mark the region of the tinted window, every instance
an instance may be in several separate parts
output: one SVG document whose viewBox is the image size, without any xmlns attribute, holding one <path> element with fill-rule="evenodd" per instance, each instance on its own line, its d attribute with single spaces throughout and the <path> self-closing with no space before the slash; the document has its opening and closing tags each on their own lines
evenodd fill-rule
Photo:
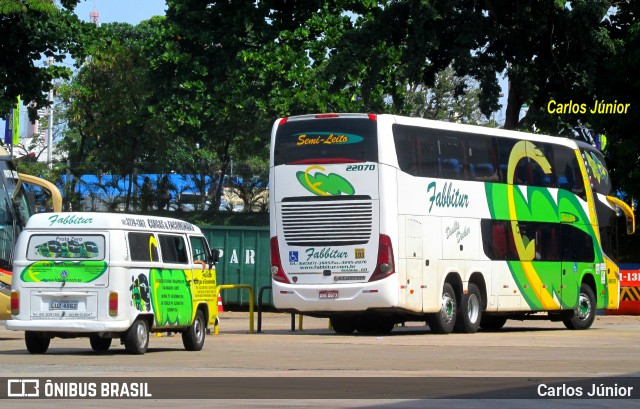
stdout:
<svg viewBox="0 0 640 409">
<path fill-rule="evenodd" d="M 466 143 L 468 135 L 463 133 L 422 127 L 418 127 L 394 124 L 393 127 L 394 141 L 400 169 L 405 172 L 415 176 L 457 179 L 469 179 L 469 174 Z"/>
<path fill-rule="evenodd" d="M 554 146 L 554 170 L 556 174 L 558 188 L 570 191 L 573 193 L 586 200 L 586 196 L 583 179 L 580 169 L 578 160 L 574 151 L 570 148 L 562 146 Z"/>
<path fill-rule="evenodd" d="M 510 221 L 484 219 L 481 223 L 483 246 L 484 251 L 488 258 L 495 260 L 517 261 L 521 259 L 516 249 L 514 238 L 514 232 L 522 237 L 524 242 L 535 240 L 534 251 L 526 261 L 557 261 L 580 262 L 593 262 L 595 257 L 592 237 L 576 227 L 566 224 L 538 222 L 519 222 L 515 224 Z"/>
<path fill-rule="evenodd" d="M 188 257 L 185 242 L 182 236 L 166 235 L 159 235 L 159 239 L 162 256 L 162 261 L 166 263 L 188 264 Z"/>
<path fill-rule="evenodd" d="M 467 139 L 467 143 L 469 151 L 469 160 L 470 176 L 472 180 L 491 181 L 500 181 L 498 158 L 498 149 L 497 138 L 480 135 L 470 135 Z"/>
<path fill-rule="evenodd" d="M 274 165 L 302 163 L 316 163 L 325 161 L 346 162 L 378 162 L 377 133 L 377 122 L 366 117 L 352 118 L 340 118 L 330 118 L 290 119 L 283 124 L 278 126 L 274 150 Z"/>
<path fill-rule="evenodd" d="M 204 261 L 205 263 L 209 263 L 209 249 L 205 240 L 203 237 L 195 237 L 191 236 L 190 240 L 192 252 L 192 257 L 194 261 L 197 260 Z"/>
<path fill-rule="evenodd" d="M 393 127 L 394 140 L 399 166 L 401 170 L 414 176 L 429 177 L 438 177 L 439 173 L 439 153 L 437 137 L 427 128 L 407 126 L 394 124 Z"/>
<path fill-rule="evenodd" d="M 148 261 L 155 262 L 159 261 L 157 246 L 157 243 L 152 233 L 146 233 L 130 232 L 128 235 L 129 248 L 132 261 Z"/>
<path fill-rule="evenodd" d="M 592 188 L 596 192 L 605 195 L 610 195 L 611 191 L 611 185 L 608 171 L 603 157 L 601 153 L 595 150 L 588 149 L 581 150 L 582 155 Z"/>
<path fill-rule="evenodd" d="M 35 235 L 30 238 L 27 253 L 27 259 L 32 260 L 63 259 L 100 260 L 105 260 L 105 240 L 104 236 L 98 235 L 85 235 L 59 234 L 57 235 Z"/>
</svg>

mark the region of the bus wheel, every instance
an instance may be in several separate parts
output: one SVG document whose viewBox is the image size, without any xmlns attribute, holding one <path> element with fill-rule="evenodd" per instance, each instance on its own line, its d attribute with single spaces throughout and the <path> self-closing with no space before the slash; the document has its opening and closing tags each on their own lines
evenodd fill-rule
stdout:
<svg viewBox="0 0 640 409">
<path fill-rule="evenodd" d="M 112 338 L 104 338 L 100 337 L 97 335 L 93 335 L 89 337 L 90 343 L 90 344 L 92 348 L 95 352 L 102 353 L 107 351 L 110 347 L 112 342 Z"/>
<path fill-rule="evenodd" d="M 132 354 L 139 355 L 143 354 L 147 351 L 149 339 L 149 331 L 147 322 L 144 319 L 138 318 L 127 332 L 124 338 L 125 349 Z"/>
<path fill-rule="evenodd" d="M 342 335 L 347 335 L 351 334 L 355 331 L 356 327 L 356 320 L 352 318 L 338 317 L 330 317 L 330 322 L 331 326 L 336 333 Z"/>
<path fill-rule="evenodd" d="M 494 331 L 499 330 L 506 324 L 507 318 L 499 316 L 483 316 L 480 321 L 480 327 L 484 330 Z"/>
<path fill-rule="evenodd" d="M 182 340 L 184 346 L 187 351 L 200 351 L 203 347 L 205 339 L 205 334 L 206 328 L 204 316 L 202 310 L 197 310 L 195 318 L 192 324 L 187 330 L 182 333 Z"/>
<path fill-rule="evenodd" d="M 480 291 L 476 285 L 472 283 L 469 283 L 467 293 L 462 295 L 461 299 L 461 303 L 456 320 L 455 327 L 455 332 L 466 333 L 476 333 L 480 324 L 482 313 L 482 301 Z"/>
<path fill-rule="evenodd" d="M 441 301 L 441 310 L 427 317 L 427 322 L 433 332 L 437 334 L 447 334 L 452 332 L 455 326 L 457 311 L 457 307 L 455 295 L 453 288 L 449 283 L 444 283 Z"/>
<path fill-rule="evenodd" d="M 595 319 L 596 311 L 596 301 L 595 296 L 591 287 L 583 283 L 580 288 L 580 292 L 578 300 L 578 304 L 574 310 L 571 318 L 563 321 L 564 325 L 569 329 L 576 330 L 582 330 L 590 328 Z"/>
<path fill-rule="evenodd" d="M 25 343 L 28 351 L 33 354 L 43 354 L 47 351 L 50 344 L 50 338 L 41 335 L 35 332 L 31 331 L 25 331 Z"/>
</svg>

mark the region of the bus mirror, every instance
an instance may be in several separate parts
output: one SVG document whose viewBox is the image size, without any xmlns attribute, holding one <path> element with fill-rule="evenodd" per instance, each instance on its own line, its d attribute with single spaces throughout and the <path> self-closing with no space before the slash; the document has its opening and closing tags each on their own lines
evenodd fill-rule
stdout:
<svg viewBox="0 0 640 409">
<path fill-rule="evenodd" d="M 607 201 L 613 206 L 616 211 L 619 210 L 625 215 L 626 219 L 626 226 L 627 234 L 631 235 L 635 233 L 635 215 L 633 211 L 630 206 L 623 201 L 617 198 L 610 196 L 606 196 Z"/>
</svg>

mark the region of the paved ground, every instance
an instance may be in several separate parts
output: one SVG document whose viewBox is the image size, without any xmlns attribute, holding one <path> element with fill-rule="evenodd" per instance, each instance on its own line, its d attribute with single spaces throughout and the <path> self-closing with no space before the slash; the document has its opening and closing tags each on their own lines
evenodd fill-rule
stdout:
<svg viewBox="0 0 640 409">
<path fill-rule="evenodd" d="M 398 327 L 388 336 L 338 336 L 328 329 L 328 320 L 305 317 L 302 331 L 290 332 L 290 315 L 268 313 L 263 316 L 262 333 L 249 333 L 248 313 L 226 312 L 221 316 L 220 334 L 208 336 L 202 352 L 184 352 L 180 335 L 151 337 L 148 353 L 142 356 L 129 356 L 117 341 L 106 355 L 97 355 L 90 349 L 88 339 L 54 339 L 46 355 L 30 355 L 25 349 L 22 333 L 0 329 L 0 377 L 121 377 L 141 379 L 149 377 L 229 377 L 282 379 L 284 383 L 307 377 L 345 377 L 344 387 L 357 389 L 354 379 L 366 377 L 401 377 L 445 379 L 449 377 L 467 377 L 472 380 L 496 377 L 534 382 L 555 377 L 640 376 L 640 317 L 598 316 L 592 328 L 586 331 L 568 331 L 562 324 L 543 321 L 509 321 L 502 331 L 491 333 L 436 335 L 418 323 L 408 323 L 406 327 Z M 401 401 L 392 391 L 391 401 L 281 401 L 260 401 L 260 407 L 387 407 L 423 407 L 424 401 L 415 400 Z M 583 407 L 609 407 L 602 401 L 563 401 L 563 405 L 579 404 Z M 256 407 L 256 401 L 233 400 L 226 403 L 232 407 Z M 615 402 L 617 407 L 640 407 L 640 400 Z M 448 400 L 430 401 L 430 406 L 451 407 Z M 535 402 L 521 401 L 512 407 L 535 407 Z M 466 400 L 460 402 L 471 407 L 486 407 Z M 206 408 L 226 401 L 207 401 Z M 109 401 L 109 407 L 120 407 L 117 401 Z M 170 401 L 161 400 L 153 404 L 162 406 Z M 123 407 L 132 405 L 130 401 L 121 401 Z M 188 401 L 199 404 L 206 401 Z"/>
</svg>

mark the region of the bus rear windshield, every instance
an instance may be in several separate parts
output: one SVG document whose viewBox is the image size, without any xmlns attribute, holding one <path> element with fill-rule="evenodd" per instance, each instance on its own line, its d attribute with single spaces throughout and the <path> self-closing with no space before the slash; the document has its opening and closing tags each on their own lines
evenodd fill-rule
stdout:
<svg viewBox="0 0 640 409">
<path fill-rule="evenodd" d="M 274 150 L 274 166 L 285 164 L 329 163 L 370 162 L 377 162 L 378 158 L 376 122 L 366 118 L 330 118 L 299 120 L 290 120 L 279 126 L 277 131 Z"/>
</svg>

